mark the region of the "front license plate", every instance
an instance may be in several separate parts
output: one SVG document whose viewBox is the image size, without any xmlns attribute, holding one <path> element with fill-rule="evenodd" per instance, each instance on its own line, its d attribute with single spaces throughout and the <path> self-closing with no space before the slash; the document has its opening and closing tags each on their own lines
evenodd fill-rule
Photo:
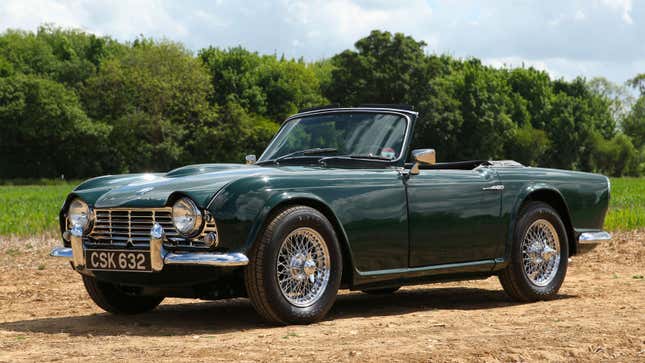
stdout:
<svg viewBox="0 0 645 363">
<path fill-rule="evenodd" d="M 152 271 L 150 257 L 150 252 L 146 251 L 107 250 L 85 250 L 86 267 L 91 270 L 116 271 L 148 272 Z"/>
</svg>

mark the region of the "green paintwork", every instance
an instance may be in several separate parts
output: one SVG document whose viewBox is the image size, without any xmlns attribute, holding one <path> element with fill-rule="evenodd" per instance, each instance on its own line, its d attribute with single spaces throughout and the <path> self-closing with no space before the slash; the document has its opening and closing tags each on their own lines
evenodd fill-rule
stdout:
<svg viewBox="0 0 645 363">
<path fill-rule="evenodd" d="M 420 174 L 409 178 L 408 185 L 411 242 L 410 259 L 410 267 L 495 259 L 497 247 L 504 238 L 504 227 L 500 212 L 501 191 L 484 191 L 483 188 L 500 184 L 496 172 L 490 168 L 477 168 L 473 170 L 421 170 Z"/>
<path fill-rule="evenodd" d="M 89 180 L 78 186 L 67 199 L 78 196 L 96 208 L 135 207 L 146 208 L 168 206 L 176 195 L 186 195 L 214 215 L 218 227 L 220 243 L 217 249 L 246 253 L 258 236 L 272 211 L 285 204 L 308 204 L 323 211 L 335 226 L 352 269 L 350 287 L 396 284 L 442 277 L 487 275 L 504 266 L 509 252 L 511 234 L 521 204 L 531 193 L 547 190 L 562 198 L 575 233 L 601 230 L 608 204 L 609 193 L 607 179 L 601 175 L 550 169 L 519 167 L 481 166 L 473 170 L 422 170 L 419 175 L 410 175 L 401 163 L 380 168 L 355 168 L 339 165 L 261 166 L 237 164 L 209 164 L 189 166 L 164 173 L 105 176 Z M 485 190 L 481 189 L 501 184 L 505 190 Z"/>
</svg>

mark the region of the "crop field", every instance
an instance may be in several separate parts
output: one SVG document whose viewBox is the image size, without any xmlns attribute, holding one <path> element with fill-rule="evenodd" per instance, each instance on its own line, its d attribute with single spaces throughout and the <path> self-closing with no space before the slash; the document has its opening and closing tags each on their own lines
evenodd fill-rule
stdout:
<svg viewBox="0 0 645 363">
<path fill-rule="evenodd" d="M 74 187 L 78 183 L 43 181 L 43 185 L 0 185 L 0 236 L 30 236 L 44 234 L 55 234 L 57 230 L 59 209 L 65 197 Z M 645 178 L 611 178 L 612 189 L 610 210 L 606 219 L 605 228 L 612 231 L 623 230 L 630 230 L 645 227 Z"/>
</svg>

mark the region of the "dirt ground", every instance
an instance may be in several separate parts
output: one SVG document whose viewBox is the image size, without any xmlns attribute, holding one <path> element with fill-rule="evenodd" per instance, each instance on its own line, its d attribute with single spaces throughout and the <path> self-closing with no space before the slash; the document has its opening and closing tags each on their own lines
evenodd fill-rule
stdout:
<svg viewBox="0 0 645 363">
<path fill-rule="evenodd" d="M 0 239 L 0 361 L 55 361 L 59 360 L 90 361 L 234 361 L 519 361 L 600 361 L 645 362 L 645 231 L 616 234 L 612 241 L 582 256 L 574 257 L 558 299 L 530 304 L 510 303 L 496 279 L 406 287 L 392 296 L 375 296 L 354 292 L 342 292 L 327 320 L 308 326 L 273 327 L 264 324 L 246 299 L 209 302 L 175 299 L 168 299 L 154 312 L 133 317 L 119 317 L 106 314 L 93 305 L 83 288 L 79 277 L 64 261 L 47 258 L 49 248 L 58 243 L 55 238 L 27 239 Z"/>
</svg>

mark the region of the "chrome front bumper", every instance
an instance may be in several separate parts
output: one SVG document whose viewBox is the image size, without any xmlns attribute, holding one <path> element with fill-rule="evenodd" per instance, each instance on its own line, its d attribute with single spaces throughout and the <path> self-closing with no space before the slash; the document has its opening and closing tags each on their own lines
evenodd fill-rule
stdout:
<svg viewBox="0 0 645 363">
<path fill-rule="evenodd" d="M 228 267 L 245 266 L 249 262 L 247 256 L 241 253 L 190 252 L 182 253 L 178 253 L 167 251 L 163 246 L 164 234 L 163 229 L 160 225 L 156 224 L 151 230 L 150 247 L 150 254 L 152 269 L 155 273 L 161 271 L 165 265 L 197 265 L 223 267 Z M 85 248 L 83 243 L 82 229 L 73 227 L 70 231 L 71 248 L 65 247 L 56 247 L 51 251 L 50 256 L 68 259 L 72 262 L 74 268 L 80 272 L 86 272 L 85 263 Z"/>
</svg>

